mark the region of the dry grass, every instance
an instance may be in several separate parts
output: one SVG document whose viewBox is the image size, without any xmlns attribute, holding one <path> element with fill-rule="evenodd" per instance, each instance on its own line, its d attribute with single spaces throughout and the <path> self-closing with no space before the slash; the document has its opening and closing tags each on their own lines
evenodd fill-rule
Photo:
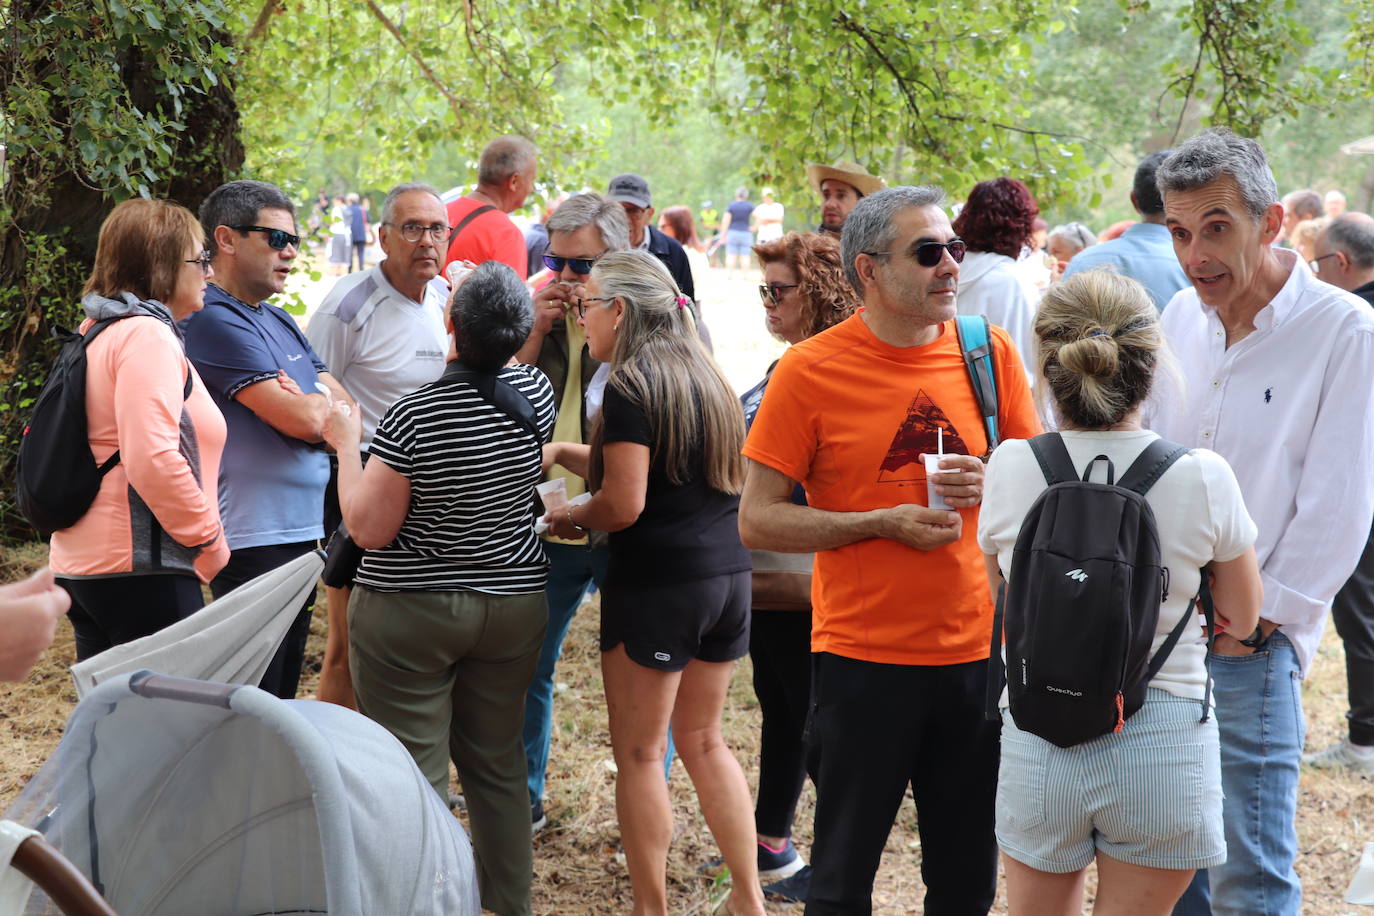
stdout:
<svg viewBox="0 0 1374 916">
<path fill-rule="evenodd" d="M 564 686 L 556 696 L 556 725 L 547 793 L 550 826 L 535 838 L 535 913 L 541 916 L 622 913 L 629 909 L 629 882 L 618 856 L 618 831 L 614 813 L 614 783 L 596 647 L 597 611 L 593 604 L 582 609 L 569 634 L 557 679 Z M 1354 916 L 1356 909 L 1340 902 L 1374 820 L 1374 781 L 1304 771 L 1299 813 L 1302 853 L 1297 865 L 1306 887 L 1308 916 Z M 56 643 L 26 684 L 0 685 L 0 806 L 9 802 L 53 750 L 76 697 L 65 666 L 74 658 L 70 628 L 64 623 Z M 695 803 L 690 784 L 680 764 L 674 768 L 670 786 L 676 813 L 676 832 L 668 870 L 673 913 L 709 914 L 709 904 L 720 896 L 721 881 L 699 873 L 699 867 L 717 853 Z M 920 851 L 912 805 L 903 807 L 889 841 L 874 896 L 874 912 L 891 916 L 921 912 Z M 1321 747 L 1341 737 L 1345 704 L 1344 663 L 1339 640 L 1329 631 L 1306 688 L 1310 747 Z M 745 660 L 738 669 L 727 710 L 726 735 L 753 781 L 757 776 L 758 713 Z M 45 550 L 35 546 L 0 554 L 0 580 L 9 580 L 42 564 Z M 323 647 L 322 599 L 308 648 L 303 696 L 313 691 Z M 809 846 L 813 796 L 808 786 L 798 817 L 796 842 L 805 851 Z M 770 912 L 801 914 L 801 906 L 773 905 Z"/>
</svg>

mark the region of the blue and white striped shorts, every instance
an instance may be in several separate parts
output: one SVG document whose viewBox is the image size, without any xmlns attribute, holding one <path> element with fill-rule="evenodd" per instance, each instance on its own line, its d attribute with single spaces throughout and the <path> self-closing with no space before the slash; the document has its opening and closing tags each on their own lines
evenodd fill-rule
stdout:
<svg viewBox="0 0 1374 916">
<path fill-rule="evenodd" d="M 1096 850 L 1128 864 L 1155 868 L 1189 870 L 1219 865 L 1226 860 L 1218 736 L 1215 716 L 1200 725 L 1201 701 L 1177 697 L 1161 689 L 1148 689 L 1145 705 L 1126 722 L 1123 730 L 1071 748 L 1061 748 L 1017 728 L 1008 711 L 1004 710 L 996 810 L 996 837 L 1004 854 L 1045 873 L 1070 873 L 1092 863 Z"/>
</svg>

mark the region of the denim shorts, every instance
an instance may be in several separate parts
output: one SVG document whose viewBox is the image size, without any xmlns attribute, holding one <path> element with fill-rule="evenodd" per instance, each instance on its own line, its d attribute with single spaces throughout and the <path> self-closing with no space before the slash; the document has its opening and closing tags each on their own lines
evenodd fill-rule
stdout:
<svg viewBox="0 0 1374 916">
<path fill-rule="evenodd" d="M 1218 733 L 1215 716 L 1200 724 L 1201 700 L 1176 697 L 1160 689 L 1148 689 L 1146 702 L 1125 724 L 1124 730 L 1069 748 L 1061 748 L 1019 729 L 1004 709 L 996 809 L 996 836 L 1003 853 L 1024 864 L 1049 873 L 1071 873 L 1088 866 L 1098 851 L 1129 864 L 1154 868 L 1188 870 L 1212 867 L 1226 861 Z"/>
<path fill-rule="evenodd" d="M 726 232 L 726 249 L 727 255 L 749 256 L 753 242 L 753 234 L 747 230 L 735 230 L 731 229 Z"/>
</svg>

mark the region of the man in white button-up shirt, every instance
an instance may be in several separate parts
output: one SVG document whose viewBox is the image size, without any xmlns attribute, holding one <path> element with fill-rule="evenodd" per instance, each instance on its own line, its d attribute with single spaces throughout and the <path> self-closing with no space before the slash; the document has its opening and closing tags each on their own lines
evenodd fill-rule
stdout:
<svg viewBox="0 0 1374 916">
<path fill-rule="evenodd" d="M 1354 568 L 1374 518 L 1374 401 L 1368 394 L 1374 371 L 1374 315 L 1361 300 L 1316 279 L 1296 253 L 1273 247 L 1285 214 L 1260 145 L 1224 130 L 1208 130 L 1182 145 L 1156 173 L 1176 254 L 1193 287 L 1174 295 L 1161 321 L 1180 366 L 1185 392 L 1161 392 L 1152 428 L 1168 439 L 1215 450 L 1231 462 L 1259 531 L 1257 547 L 1265 591 L 1260 627 L 1246 640 L 1219 634 L 1210 662 L 1221 734 L 1228 862 L 1199 876 L 1174 911 L 1180 914 L 1297 914 L 1302 892 L 1293 864 L 1298 846 L 1294 822 L 1304 724 L 1299 685 L 1320 640 L 1330 601 Z"/>
</svg>

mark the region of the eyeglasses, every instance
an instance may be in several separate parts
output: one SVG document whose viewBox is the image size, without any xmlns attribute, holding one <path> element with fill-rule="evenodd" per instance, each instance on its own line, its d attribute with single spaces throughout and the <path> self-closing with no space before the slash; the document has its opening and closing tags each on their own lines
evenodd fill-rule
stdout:
<svg viewBox="0 0 1374 916">
<path fill-rule="evenodd" d="M 266 234 L 269 247 L 277 251 L 284 250 L 288 245 L 299 249 L 300 236 L 278 229 L 259 226 L 243 225 L 236 225 L 228 227 L 244 233 L 253 232 L 261 232 Z"/>
<path fill-rule="evenodd" d="M 909 251 L 916 262 L 922 267 L 931 268 L 937 266 L 943 258 L 944 252 L 948 251 L 951 259 L 958 263 L 962 262 L 966 253 L 966 245 L 964 241 L 956 238 L 946 242 L 922 242 Z M 874 257 L 891 255 L 898 252 L 890 250 L 881 252 L 862 252 Z"/>
<path fill-rule="evenodd" d="M 447 225 L 439 223 L 428 225 L 423 225 L 415 223 L 406 223 L 397 227 L 401 238 L 410 243 L 418 243 L 427 233 L 435 243 L 442 242 L 451 230 Z M 396 226 L 396 223 L 386 222 L 382 225 Z"/>
<path fill-rule="evenodd" d="M 1314 274 L 1319 274 L 1321 270 L 1320 266 L 1320 262 L 1328 258 L 1336 257 L 1339 252 L 1332 252 L 1308 261 L 1308 265 Z"/>
<path fill-rule="evenodd" d="M 203 275 L 208 276 L 210 273 L 212 257 L 211 253 L 207 250 L 203 250 L 197 258 L 191 259 L 185 259 L 185 263 L 192 264 L 199 264 Z"/>
<path fill-rule="evenodd" d="M 584 318 L 586 313 L 586 303 L 599 301 L 604 302 L 613 301 L 615 297 L 587 297 L 576 299 L 573 304 L 579 318 Z"/>
<path fill-rule="evenodd" d="M 779 304 L 783 295 L 784 291 L 792 289 L 798 288 L 800 284 L 792 284 L 788 285 L 780 284 L 766 284 L 758 286 L 758 289 L 761 299 L 766 302 L 771 300 L 775 304 Z"/>
<path fill-rule="evenodd" d="M 586 275 L 590 273 L 596 261 L 606 254 L 606 250 L 596 256 L 589 258 L 569 258 L 547 254 L 543 255 L 543 262 L 546 268 L 555 273 L 561 273 L 565 266 L 574 273 L 580 275 Z"/>
</svg>

